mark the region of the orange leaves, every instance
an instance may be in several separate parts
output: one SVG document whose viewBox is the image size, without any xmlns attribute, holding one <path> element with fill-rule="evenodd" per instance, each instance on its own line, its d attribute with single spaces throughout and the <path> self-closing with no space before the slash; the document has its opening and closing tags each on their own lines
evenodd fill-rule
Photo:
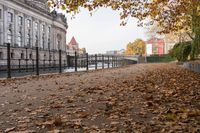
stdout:
<svg viewBox="0 0 200 133">
<path fill-rule="evenodd" d="M 126 52 L 125 50 L 126 55 L 141 55 L 145 54 L 145 42 L 143 40 L 139 39 L 135 40 L 133 43 L 129 43 L 127 46 Z"/>
<path fill-rule="evenodd" d="M 128 67 L 91 72 L 79 75 L 75 74 L 70 74 L 70 76 L 62 75 L 58 77 L 52 76 L 46 76 L 46 78 L 40 78 L 40 80 L 28 79 L 30 80 L 22 79 L 19 81 L 13 81 L 12 86 L 18 85 L 17 89 L 12 89 L 8 83 L 0 88 L 5 97 L 0 95 L 0 117 L 2 118 L 0 122 L 0 132 L 45 132 L 49 133 L 62 132 L 117 132 L 188 132 L 199 132 L 200 104 L 200 92 L 199 88 L 200 84 L 199 74 L 185 70 L 181 67 L 174 64 L 139 64 Z M 20 90 L 27 89 L 25 97 L 24 92 L 14 93 L 14 90 Z M 37 91 L 38 87 L 42 88 L 45 91 Z M 11 81 L 1 81 L 3 84 Z M 22 83 L 21 81 L 27 81 Z"/>
<path fill-rule="evenodd" d="M 191 28 L 193 19 L 192 21 L 191 16 L 192 18 L 194 14 L 193 13 L 194 9 L 197 15 L 199 15 L 200 13 L 200 1 L 196 0 L 155 0 L 151 1 L 145 0 L 65 0 L 64 2 L 56 0 L 48 0 L 48 5 L 51 7 L 57 7 L 67 11 L 68 12 L 72 12 L 76 13 L 79 11 L 80 7 L 83 7 L 91 11 L 98 9 L 100 7 L 110 7 L 114 10 L 121 10 L 120 17 L 122 21 L 121 25 L 126 25 L 126 23 L 129 17 L 135 17 L 139 19 L 141 24 L 144 26 L 147 23 L 141 23 L 141 20 L 142 21 L 151 18 L 150 22 L 151 20 L 156 21 L 159 25 L 159 26 L 163 28 L 162 31 L 163 33 L 167 33 L 171 31 L 177 31 L 186 27 L 187 27 Z"/>
</svg>

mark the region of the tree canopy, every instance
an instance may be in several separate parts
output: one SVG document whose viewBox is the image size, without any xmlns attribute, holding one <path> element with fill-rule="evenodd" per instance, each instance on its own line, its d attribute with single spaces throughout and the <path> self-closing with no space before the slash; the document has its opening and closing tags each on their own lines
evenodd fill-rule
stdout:
<svg viewBox="0 0 200 133">
<path fill-rule="evenodd" d="M 141 39 L 136 39 L 132 44 L 131 42 L 127 44 L 127 48 L 125 52 L 126 55 L 141 55 L 145 54 L 145 42 Z"/>
<path fill-rule="evenodd" d="M 128 19 L 130 17 L 134 17 L 139 19 L 139 21 L 140 25 L 149 24 L 156 21 L 162 28 L 162 32 L 166 33 L 167 32 L 171 31 L 175 31 L 183 29 L 185 30 L 194 29 L 191 27 L 195 27 L 200 24 L 199 23 L 200 7 L 200 1 L 198 0 L 48 0 L 49 6 L 54 7 L 58 7 L 69 12 L 77 12 L 79 11 L 79 7 L 83 7 L 88 9 L 90 11 L 97 9 L 101 7 L 110 7 L 114 10 L 119 10 L 121 11 L 120 18 L 124 20 Z M 122 24 L 126 24 L 126 21 L 122 21 L 124 22 Z"/>
<path fill-rule="evenodd" d="M 151 25 L 155 22 L 159 25 L 159 33 L 168 33 L 172 32 L 183 31 L 188 34 L 193 41 L 192 44 L 193 49 L 192 52 L 197 54 L 200 47 L 200 42 L 199 38 L 200 30 L 200 0 L 48 0 L 49 6 L 63 9 L 67 12 L 71 12 L 78 13 L 81 6 L 91 11 L 95 10 L 101 7 L 109 7 L 115 10 L 120 10 L 120 18 L 122 21 L 122 25 L 126 24 L 129 17 L 134 17 L 138 19 L 138 25 L 142 26 L 146 26 Z"/>
</svg>

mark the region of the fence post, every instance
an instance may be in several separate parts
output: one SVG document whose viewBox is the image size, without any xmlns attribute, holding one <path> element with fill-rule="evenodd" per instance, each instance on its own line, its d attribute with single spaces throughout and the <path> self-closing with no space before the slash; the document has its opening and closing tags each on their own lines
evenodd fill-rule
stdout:
<svg viewBox="0 0 200 133">
<path fill-rule="evenodd" d="M 62 73 L 62 61 L 61 48 L 59 51 L 59 73 Z"/>
<path fill-rule="evenodd" d="M 49 69 L 50 71 L 51 69 L 51 61 L 49 57 L 49 67 L 48 65 Z"/>
<path fill-rule="evenodd" d="M 53 67 L 55 71 L 56 69 L 56 61 L 54 57 L 53 64 L 54 62 Z"/>
<path fill-rule="evenodd" d="M 118 60 L 118 55 L 116 58 L 116 66 L 117 68 L 119 63 Z"/>
<path fill-rule="evenodd" d="M 77 72 L 77 52 L 75 50 L 75 72 Z"/>
<path fill-rule="evenodd" d="M 110 60 L 108 55 L 108 68 L 110 68 Z"/>
<path fill-rule="evenodd" d="M 116 67 L 116 56 L 114 56 L 114 67 Z"/>
<path fill-rule="evenodd" d="M 26 46 L 26 72 L 28 72 L 28 48 Z"/>
<path fill-rule="evenodd" d="M 116 59 L 117 57 L 115 55 L 114 60 L 114 67 L 116 67 Z"/>
<path fill-rule="evenodd" d="M 36 75 L 39 76 L 39 49 L 37 45 L 36 50 Z"/>
<path fill-rule="evenodd" d="M 43 71 L 45 71 L 45 58 L 43 61 Z"/>
<path fill-rule="evenodd" d="M 102 69 L 104 69 L 104 55 L 102 55 Z"/>
<path fill-rule="evenodd" d="M 68 53 L 67 58 L 67 66 L 69 69 L 70 65 L 70 55 Z"/>
<path fill-rule="evenodd" d="M 32 59 L 32 63 L 33 71 L 34 73 L 34 59 Z"/>
<path fill-rule="evenodd" d="M 21 72 L 21 59 L 19 59 L 19 65 L 18 63 L 19 72 Z"/>
<path fill-rule="evenodd" d="M 97 54 L 95 54 L 95 70 L 97 70 Z"/>
<path fill-rule="evenodd" d="M 89 62 L 88 57 L 88 53 L 86 53 L 86 69 L 88 72 L 89 68 Z"/>
<path fill-rule="evenodd" d="M 112 69 L 114 66 L 114 60 L 113 62 L 114 56 L 112 56 Z"/>
<path fill-rule="evenodd" d="M 10 52 L 10 43 L 7 43 L 7 78 L 11 78 L 11 65 L 10 62 L 11 64 L 10 55 L 11 57 Z"/>
</svg>

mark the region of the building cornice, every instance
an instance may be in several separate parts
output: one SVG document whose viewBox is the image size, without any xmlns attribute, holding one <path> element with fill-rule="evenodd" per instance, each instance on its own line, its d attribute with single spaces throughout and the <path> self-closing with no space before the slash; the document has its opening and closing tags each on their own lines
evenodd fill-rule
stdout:
<svg viewBox="0 0 200 133">
<path fill-rule="evenodd" d="M 29 10 L 41 15 L 44 17 L 56 22 L 57 22 L 63 25 L 67 28 L 67 21 L 66 23 L 59 21 L 58 21 L 54 18 L 56 17 L 52 15 L 51 12 L 36 6 L 37 5 L 32 4 L 25 0 L 7 0 L 14 3 Z"/>
</svg>

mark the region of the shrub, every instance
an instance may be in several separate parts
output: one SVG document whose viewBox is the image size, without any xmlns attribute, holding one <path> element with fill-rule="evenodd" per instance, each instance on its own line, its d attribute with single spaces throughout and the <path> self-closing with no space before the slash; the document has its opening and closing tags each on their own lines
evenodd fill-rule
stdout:
<svg viewBox="0 0 200 133">
<path fill-rule="evenodd" d="M 174 57 L 179 61 L 186 61 L 187 60 L 189 55 L 190 55 L 191 49 L 192 49 L 191 42 L 183 42 L 175 44 L 173 48 L 170 52 L 170 54 L 173 58 Z"/>
<path fill-rule="evenodd" d="M 171 55 L 166 54 L 168 55 L 152 55 L 146 58 L 147 60 L 147 62 L 152 62 L 150 63 L 157 62 L 169 62 L 177 60 L 175 58 L 170 56 Z"/>
</svg>

